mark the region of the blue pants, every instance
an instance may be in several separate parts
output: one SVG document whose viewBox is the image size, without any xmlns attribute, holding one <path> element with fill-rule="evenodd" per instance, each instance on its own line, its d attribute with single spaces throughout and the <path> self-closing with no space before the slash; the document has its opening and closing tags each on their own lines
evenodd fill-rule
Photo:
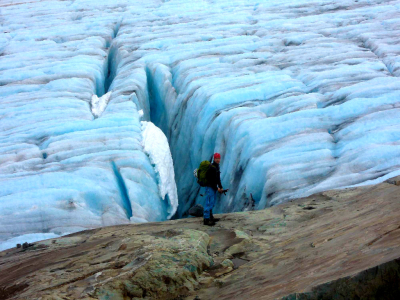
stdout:
<svg viewBox="0 0 400 300">
<path fill-rule="evenodd" d="M 210 217 L 210 211 L 214 208 L 216 200 L 217 192 L 210 187 L 205 187 L 206 197 L 206 201 L 204 209 L 204 217 L 205 219 L 209 219 Z"/>
</svg>

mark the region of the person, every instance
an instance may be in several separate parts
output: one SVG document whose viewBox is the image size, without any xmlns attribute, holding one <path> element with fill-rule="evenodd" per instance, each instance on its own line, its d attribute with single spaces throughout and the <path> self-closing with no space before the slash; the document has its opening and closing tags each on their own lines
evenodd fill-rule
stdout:
<svg viewBox="0 0 400 300">
<path fill-rule="evenodd" d="M 204 209 L 204 225 L 213 226 L 217 220 L 213 217 L 212 210 L 213 209 L 216 201 L 217 192 L 222 193 L 223 190 L 220 178 L 220 170 L 219 165 L 221 160 L 221 156 L 219 153 L 215 153 L 213 157 L 214 159 L 207 172 L 207 185 L 205 188 L 206 197 L 206 201 Z"/>
</svg>

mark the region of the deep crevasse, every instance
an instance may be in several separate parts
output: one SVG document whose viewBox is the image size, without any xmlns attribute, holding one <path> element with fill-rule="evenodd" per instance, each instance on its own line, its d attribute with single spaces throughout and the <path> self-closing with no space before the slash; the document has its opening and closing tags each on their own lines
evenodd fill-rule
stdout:
<svg viewBox="0 0 400 300">
<path fill-rule="evenodd" d="M 252 209 L 251 192 L 257 209 L 315 192 L 361 183 L 399 170 L 399 57 L 399 4 L 395 1 L 227 1 L 174 1 L 164 2 L 114 1 L 110 4 L 100 4 L 96 1 L 78 0 L 73 2 L 50 1 L 21 4 L 4 3 L 2 9 L 4 37 L 0 39 L 1 125 L 0 142 L 0 229 L 0 239 L 21 233 L 40 232 L 63 233 L 90 227 L 121 223 L 163 220 L 170 214 L 172 206 L 160 196 L 158 177 L 143 148 L 139 110 L 144 109 L 143 120 L 153 122 L 163 130 L 170 143 L 180 201 L 177 215 L 181 216 L 196 202 L 203 202 L 192 171 L 215 151 L 222 153 L 222 184 L 230 189 L 229 194 L 218 201 L 216 212 Z M 102 96 L 108 91 L 113 91 L 102 115 L 95 120 L 90 107 L 92 95 Z"/>
</svg>

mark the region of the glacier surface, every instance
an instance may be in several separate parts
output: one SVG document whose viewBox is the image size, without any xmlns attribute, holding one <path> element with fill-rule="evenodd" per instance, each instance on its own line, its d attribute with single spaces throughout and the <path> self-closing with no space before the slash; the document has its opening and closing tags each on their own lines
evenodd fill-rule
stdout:
<svg viewBox="0 0 400 300">
<path fill-rule="evenodd" d="M 370 0 L 352 0 L 184 1 L 120 0 L 110 1 L 78 0 L 65 1 L 47 0 L 5 0 L 0 3 L 1 31 L 0 48 L 0 241 L 23 234 L 46 233 L 59 235 L 87 228 L 123 223 L 166 220 L 177 209 L 176 217 L 184 216 L 193 203 L 204 203 L 192 173 L 202 160 L 209 159 L 214 152 L 222 153 L 222 184 L 230 192 L 217 201 L 216 212 L 223 212 L 262 208 L 319 191 L 382 180 L 400 169 L 400 38 L 400 1 Z M 173 172 L 166 167 L 156 167 L 144 147 L 141 121 L 153 123 L 162 130 L 169 142 L 174 166 Z M 167 180 L 174 173 L 176 177 L 178 208 L 172 181 Z M 159 147 L 156 133 L 150 142 Z"/>
</svg>

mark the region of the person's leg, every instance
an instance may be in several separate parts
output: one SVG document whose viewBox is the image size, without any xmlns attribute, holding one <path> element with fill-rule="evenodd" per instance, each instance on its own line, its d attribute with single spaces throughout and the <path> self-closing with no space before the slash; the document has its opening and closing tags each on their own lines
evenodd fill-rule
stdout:
<svg viewBox="0 0 400 300">
<path fill-rule="evenodd" d="M 214 208 L 216 201 L 217 193 L 218 192 L 210 188 L 211 192 L 210 203 L 211 208 L 210 211 L 210 219 L 213 220 L 212 209 Z"/>
<path fill-rule="evenodd" d="M 215 222 L 211 220 L 210 219 L 210 213 L 215 203 L 215 201 L 214 192 L 212 188 L 208 187 L 206 187 L 206 201 L 204 211 L 204 225 L 212 226 L 215 225 Z"/>
<path fill-rule="evenodd" d="M 212 189 L 209 187 L 205 187 L 206 200 L 204 208 L 204 219 L 210 219 L 210 212 L 212 208 L 211 203 L 212 193 Z"/>
<path fill-rule="evenodd" d="M 213 222 L 217 222 L 221 219 L 220 218 L 216 218 L 213 216 L 213 212 L 211 209 L 210 214 L 210 220 L 212 220 Z"/>
</svg>

